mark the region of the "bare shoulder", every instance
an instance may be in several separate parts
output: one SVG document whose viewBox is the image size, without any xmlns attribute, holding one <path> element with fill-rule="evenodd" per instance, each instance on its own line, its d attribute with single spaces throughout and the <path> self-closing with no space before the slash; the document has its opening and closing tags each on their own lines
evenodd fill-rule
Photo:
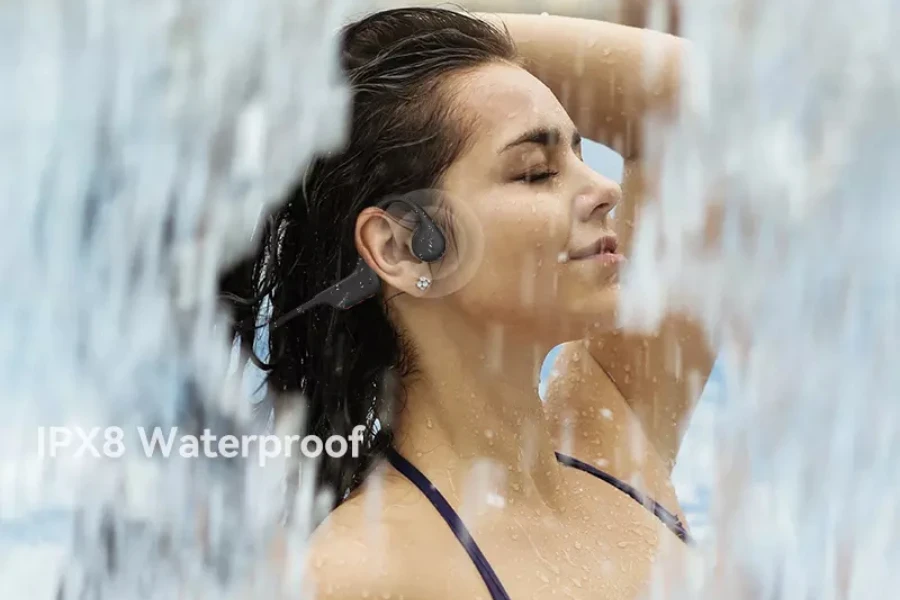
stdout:
<svg viewBox="0 0 900 600">
<path fill-rule="evenodd" d="M 440 544 L 434 544 L 431 533 L 436 524 L 412 486 L 395 476 L 383 476 L 337 508 L 315 532 L 311 540 L 306 572 L 315 592 L 311 597 L 317 600 L 397 599 L 418 600 L 450 598 L 450 591 L 443 572 Z"/>
<path fill-rule="evenodd" d="M 593 422 L 605 407 L 604 400 L 621 399 L 621 394 L 607 374 L 592 356 L 583 340 L 565 343 L 560 347 L 547 384 L 547 395 L 545 405 L 549 417 L 557 424 L 574 417 L 587 417 Z"/>
</svg>

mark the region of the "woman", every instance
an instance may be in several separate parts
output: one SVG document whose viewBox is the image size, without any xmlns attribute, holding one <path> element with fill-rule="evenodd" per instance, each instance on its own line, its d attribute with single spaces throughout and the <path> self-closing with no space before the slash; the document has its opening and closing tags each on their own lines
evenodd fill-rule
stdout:
<svg viewBox="0 0 900 600">
<path fill-rule="evenodd" d="M 654 340 L 628 337 L 614 331 L 618 272 L 628 240 L 627 226 L 617 240 L 610 215 L 623 198 L 619 186 L 589 169 L 580 158 L 581 135 L 608 144 L 627 157 L 625 202 L 617 210 L 629 224 L 645 183 L 639 162 L 642 119 L 652 110 L 669 106 L 677 90 L 678 38 L 587 20 L 519 15 L 477 17 L 433 8 L 380 12 L 343 29 L 341 60 L 355 94 L 347 145 L 315 163 L 267 223 L 257 252 L 224 279 L 244 349 L 250 355 L 256 314 L 270 305 L 268 382 L 278 419 L 303 399 L 308 434 L 349 436 L 355 426 L 366 425 L 365 449 L 360 457 L 322 458 L 319 485 L 332 492 L 336 508 L 315 531 L 309 572 L 318 598 L 632 598 L 646 587 L 655 563 L 684 552 L 686 533 L 668 479 L 683 425 L 698 390 L 688 390 L 657 355 L 658 349 L 690 330 L 672 323 Z M 540 364 L 552 346 L 587 336 L 591 344 L 568 344 L 545 410 L 536 390 Z M 412 198 L 437 189 L 442 208 L 432 214 L 444 248 L 422 243 L 427 217 L 407 203 L 382 204 L 385 198 Z M 366 289 L 345 310 L 303 304 L 353 272 L 357 279 L 337 291 Z M 641 62 L 648 39 L 661 43 L 666 61 L 648 85 Z M 683 361 L 708 372 L 709 355 L 693 341 L 682 350 Z M 396 205 L 406 209 L 401 220 L 392 211 Z"/>
</svg>

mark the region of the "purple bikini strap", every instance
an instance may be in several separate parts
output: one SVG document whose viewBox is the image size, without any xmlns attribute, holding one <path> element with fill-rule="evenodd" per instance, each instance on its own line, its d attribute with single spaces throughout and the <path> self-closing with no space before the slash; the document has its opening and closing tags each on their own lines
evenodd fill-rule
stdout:
<svg viewBox="0 0 900 600">
<path fill-rule="evenodd" d="M 393 467 L 402 474 L 421 491 L 436 509 L 460 542 L 472 560 L 489 590 L 492 600 L 511 600 L 491 566 L 464 524 L 461 519 L 442 495 L 428 479 L 425 475 L 392 448 L 387 451 L 387 457 Z"/>
</svg>

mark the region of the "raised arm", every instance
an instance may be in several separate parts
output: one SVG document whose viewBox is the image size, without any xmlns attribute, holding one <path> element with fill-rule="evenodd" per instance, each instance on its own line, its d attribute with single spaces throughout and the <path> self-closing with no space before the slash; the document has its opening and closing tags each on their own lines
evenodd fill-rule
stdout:
<svg viewBox="0 0 900 600">
<path fill-rule="evenodd" d="M 627 159 L 639 156 L 642 142 L 642 123 L 649 114 L 673 114 L 678 98 L 681 63 L 685 41 L 669 34 L 583 18 L 518 14 L 481 14 L 484 19 L 506 26 L 513 37 L 524 59 L 526 68 L 545 83 L 555 94 L 570 115 L 583 136 L 611 147 Z"/>
<path fill-rule="evenodd" d="M 587 19 L 532 15 L 501 15 L 487 18 L 500 19 L 512 35 L 525 59 L 525 66 L 554 91 L 584 136 L 616 149 L 625 158 L 624 201 L 617 209 L 617 228 L 626 255 L 630 252 L 635 223 L 654 183 L 648 165 L 642 160 L 643 126 L 648 116 L 674 115 L 678 102 L 681 65 L 686 48 L 686 41 L 668 34 Z M 589 351 L 606 376 L 637 417 L 647 437 L 670 468 L 674 464 L 686 424 L 710 372 L 715 358 L 700 327 L 674 314 L 665 320 L 655 336 L 599 333 L 588 338 Z M 566 398 L 550 398 L 548 405 L 558 401 L 581 413 L 597 404 L 599 391 L 606 387 L 598 382 L 587 381 L 550 389 L 565 390 Z M 571 360 L 579 351 L 568 347 L 560 360 Z M 585 431 L 582 439 L 591 439 L 591 431 Z M 573 363 L 560 370 L 577 367 Z"/>
</svg>

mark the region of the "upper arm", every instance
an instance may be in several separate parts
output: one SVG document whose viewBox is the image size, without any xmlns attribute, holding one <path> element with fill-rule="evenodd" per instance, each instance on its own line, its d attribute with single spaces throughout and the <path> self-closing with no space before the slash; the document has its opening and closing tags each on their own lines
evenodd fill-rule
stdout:
<svg viewBox="0 0 900 600">
<path fill-rule="evenodd" d="M 588 340 L 590 352 L 635 413 L 648 437 L 661 455 L 670 465 L 674 463 L 687 423 L 712 369 L 715 357 L 702 326 L 682 315 L 669 314 L 662 321 L 658 330 L 651 335 L 623 332 L 611 333 L 599 332 Z M 624 201 L 617 209 L 616 226 L 626 254 L 630 253 L 634 230 L 650 181 L 642 160 L 626 160 L 623 185 Z"/>
<path fill-rule="evenodd" d="M 649 113 L 664 114 L 673 110 L 678 96 L 681 64 L 685 41 L 669 34 L 596 20 L 566 17 L 519 14 L 504 14 L 484 17 L 506 27 L 514 39 L 526 68 L 552 90 L 569 114 L 584 137 L 604 143 L 627 158 L 639 155 L 643 136 L 642 125 Z"/>
<path fill-rule="evenodd" d="M 656 335 L 647 335 L 623 333 L 608 334 L 590 341 L 589 352 L 616 387 L 638 419 L 645 433 L 659 454 L 670 467 L 674 465 L 689 419 L 711 371 L 714 358 L 702 329 L 684 318 L 672 316 L 665 319 Z"/>
</svg>

